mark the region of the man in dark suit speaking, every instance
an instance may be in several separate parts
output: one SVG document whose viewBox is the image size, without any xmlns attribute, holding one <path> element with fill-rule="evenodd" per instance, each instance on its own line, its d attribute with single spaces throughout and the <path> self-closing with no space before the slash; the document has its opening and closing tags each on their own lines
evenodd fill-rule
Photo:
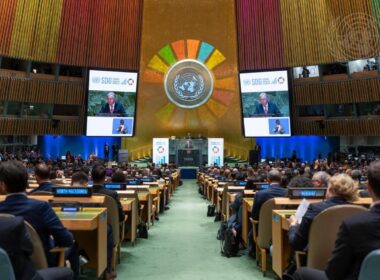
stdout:
<svg viewBox="0 0 380 280">
<path fill-rule="evenodd" d="M 268 97 L 266 93 L 264 92 L 259 94 L 259 103 L 256 107 L 254 112 L 252 116 L 256 117 L 257 116 L 279 116 L 282 114 L 281 113 L 277 106 L 273 103 L 268 100 Z"/>
<path fill-rule="evenodd" d="M 107 99 L 106 103 L 102 106 L 98 114 L 101 115 L 105 114 L 110 115 L 119 115 L 124 116 L 125 114 L 125 110 L 122 104 L 117 102 L 115 93 L 113 92 L 109 92 L 107 95 Z"/>
</svg>

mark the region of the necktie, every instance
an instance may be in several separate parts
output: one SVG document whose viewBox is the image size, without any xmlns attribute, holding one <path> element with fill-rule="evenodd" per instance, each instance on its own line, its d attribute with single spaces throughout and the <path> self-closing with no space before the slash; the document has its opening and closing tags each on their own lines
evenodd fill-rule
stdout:
<svg viewBox="0 0 380 280">
<path fill-rule="evenodd" d="M 110 111 L 111 114 L 113 114 L 114 110 L 113 106 L 111 106 Z"/>
<path fill-rule="evenodd" d="M 265 115 L 269 114 L 268 113 L 268 107 L 266 105 L 264 108 Z"/>
</svg>

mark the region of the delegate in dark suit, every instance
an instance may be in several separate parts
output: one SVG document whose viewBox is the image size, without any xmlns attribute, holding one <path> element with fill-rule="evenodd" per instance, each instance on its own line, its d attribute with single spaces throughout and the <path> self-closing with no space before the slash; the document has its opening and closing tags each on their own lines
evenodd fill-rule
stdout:
<svg viewBox="0 0 380 280">
<path fill-rule="evenodd" d="M 264 190 L 258 191 L 255 195 L 254 199 L 254 203 L 252 211 L 251 216 L 254 220 L 259 220 L 259 216 L 261 207 L 266 201 L 272 198 L 279 197 L 283 197 L 287 196 L 287 190 L 276 183 L 277 184 L 271 184 L 269 188 Z"/>
<path fill-rule="evenodd" d="M 340 197 L 332 197 L 320 203 L 310 204 L 304 216 L 303 216 L 301 224 L 295 226 L 291 226 L 288 233 L 289 241 L 294 251 L 301 251 L 305 249 L 308 243 L 308 239 L 310 227 L 314 218 L 320 213 L 324 210 L 330 207 L 334 206 L 348 203 L 344 198 Z"/>
<path fill-rule="evenodd" d="M 353 280 L 358 278 L 363 260 L 371 252 L 380 248 L 380 160 L 371 162 L 367 172 L 368 180 L 368 190 L 370 195 L 374 202 L 369 211 L 354 215 L 344 219 L 340 226 L 335 243 L 335 247 L 329 260 L 325 271 L 308 268 L 299 268 L 292 277 L 296 280 L 322 280 L 326 279 L 333 280 Z M 331 184 L 331 178 L 328 184 Z"/>
<path fill-rule="evenodd" d="M 376 206 L 371 207 L 370 211 L 351 216 L 343 221 L 339 229 L 333 252 L 325 271 L 315 270 L 317 269 L 302 268 L 295 273 L 294 278 L 296 280 L 354 280 L 358 279 L 359 274 L 362 262 L 367 255 L 374 250 L 380 249 L 380 205 L 378 202 Z"/>
<path fill-rule="evenodd" d="M 112 114 L 123 115 L 125 115 L 125 110 L 122 104 L 118 102 L 115 102 L 113 106 L 114 106 L 114 108 Z M 110 105 L 107 103 L 105 103 L 101 108 L 99 112 L 99 114 L 111 114 Z"/>
<path fill-rule="evenodd" d="M 32 225 L 39 235 L 44 247 L 45 253 L 49 260 L 50 255 L 49 251 L 53 246 L 70 247 L 73 245 L 73 236 L 63 225 L 53 210 L 47 202 L 30 199 L 25 194 L 19 193 L 8 195 L 4 202 L 0 202 L 0 213 L 5 213 L 23 217 L 28 222 Z M 54 243 L 53 245 L 50 239 L 50 234 L 54 239 Z"/>
<path fill-rule="evenodd" d="M 48 192 L 52 192 L 52 185 L 53 185 L 50 180 L 51 170 L 51 168 L 44 163 L 40 163 L 36 165 L 34 170 L 35 174 L 35 178 L 38 184 L 39 184 L 38 188 L 35 189 L 30 192 L 31 193 L 43 191 Z"/>
<path fill-rule="evenodd" d="M 252 116 L 267 116 L 265 115 L 272 116 L 280 116 L 281 114 L 280 110 L 278 108 L 274 103 L 270 102 L 268 102 L 267 105 L 267 113 L 265 113 L 264 106 L 260 103 L 257 105 L 256 106 L 255 110 Z"/>
<path fill-rule="evenodd" d="M 123 208 L 120 202 L 119 197 L 116 191 L 107 189 L 102 185 L 94 185 L 93 188 L 93 193 L 95 193 L 107 195 L 113 198 L 116 202 L 118 206 L 119 214 L 119 221 L 122 222 L 124 221 L 125 215 L 123 211 Z"/>
<path fill-rule="evenodd" d="M 375 206 L 371 207 L 370 211 L 356 215 L 355 215 L 344 220 L 340 227 L 332 256 L 329 262 L 325 273 L 329 279 L 342 279 L 349 280 L 357 279 L 360 271 L 361 264 L 367 254 L 376 249 L 380 249 L 380 204 L 376 204 Z"/>
<path fill-rule="evenodd" d="M 50 182 L 44 182 L 40 184 L 39 183 L 39 187 L 34 189 L 31 192 L 30 190 L 30 194 L 37 192 L 42 192 L 40 191 L 48 192 L 52 192 L 52 188 L 53 184 Z"/>
</svg>

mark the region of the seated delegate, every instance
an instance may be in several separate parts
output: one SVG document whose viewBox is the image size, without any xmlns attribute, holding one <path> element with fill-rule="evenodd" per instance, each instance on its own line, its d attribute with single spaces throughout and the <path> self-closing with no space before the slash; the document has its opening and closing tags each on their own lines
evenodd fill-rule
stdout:
<svg viewBox="0 0 380 280">
<path fill-rule="evenodd" d="M 116 278 L 116 274 L 112 269 L 112 252 L 114 244 L 113 234 L 111 225 L 107 223 L 107 270 L 105 276 L 107 280 Z M 71 185 L 74 187 L 87 187 L 88 185 L 88 177 L 86 173 L 82 171 L 78 171 L 72 175 L 72 180 Z"/>
<path fill-rule="evenodd" d="M 314 172 L 312 179 L 313 186 L 316 188 L 323 188 L 327 187 L 328 182 L 331 176 L 328 173 L 324 171 L 319 171 L 315 173 Z"/>
<path fill-rule="evenodd" d="M 282 174 L 276 169 L 273 169 L 269 171 L 268 176 L 268 180 L 269 188 L 264 190 L 259 191 L 255 194 L 255 198 L 251 216 L 254 220 L 259 220 L 259 218 L 261 207 L 266 201 L 272 198 L 279 197 L 283 197 L 287 196 L 288 191 L 280 185 L 281 181 Z"/>
<path fill-rule="evenodd" d="M 252 211 L 251 216 L 254 220 L 259 220 L 259 218 L 261 207 L 265 202 L 273 198 L 279 197 L 283 197 L 287 196 L 288 191 L 280 185 L 282 176 L 281 171 L 280 173 L 277 169 L 273 169 L 268 172 L 268 179 L 269 188 L 256 192 L 254 199 L 254 203 Z M 253 233 L 253 229 L 251 229 L 248 236 L 249 240 L 249 254 L 253 256 L 255 252 L 254 248 Z"/>
<path fill-rule="evenodd" d="M 326 195 L 326 200 L 322 202 L 310 204 L 305 214 L 302 218 L 302 221 L 297 220 L 295 216 L 290 216 L 290 226 L 288 234 L 290 244 L 295 251 L 301 251 L 306 249 L 308 242 L 308 238 L 310 227 L 314 218 L 325 209 L 338 205 L 350 203 L 357 199 L 357 189 L 353 180 L 347 175 L 341 173 L 330 178 Z"/>
<path fill-rule="evenodd" d="M 370 208 L 370 211 L 354 215 L 345 219 L 340 226 L 335 244 L 335 248 L 329 261 L 325 271 L 307 268 L 302 268 L 297 270 L 293 278 L 296 280 L 350 280 L 358 279 L 359 274 L 362 262 L 367 255 L 374 250 L 380 249 L 380 161 L 376 161 L 370 164 L 368 171 L 368 190 L 373 202 Z"/>
<path fill-rule="evenodd" d="M 42 163 L 41 164 L 37 164 L 35 168 L 35 174 L 36 180 L 39 186 L 31 191 L 30 194 L 32 193 L 44 191 L 45 192 L 52 192 L 52 188 L 53 184 L 50 180 L 51 173 L 50 169 L 46 164 Z"/>
<path fill-rule="evenodd" d="M 8 161 L 0 164 L 0 189 L 7 194 L 6 199 L 0 203 L 0 213 L 4 213 L 22 217 L 33 226 L 42 241 L 49 266 L 57 266 L 57 259 L 55 254 L 49 252 L 55 246 L 70 248 L 67 253 L 67 258 L 70 262 L 74 275 L 75 279 L 79 279 L 79 254 L 73 240 L 73 235 L 64 227 L 56 214 L 47 202 L 31 199 L 27 197 L 26 190 L 28 183 L 28 174 L 26 169 L 20 161 Z M 51 238 L 53 236 L 53 242 Z"/>
</svg>

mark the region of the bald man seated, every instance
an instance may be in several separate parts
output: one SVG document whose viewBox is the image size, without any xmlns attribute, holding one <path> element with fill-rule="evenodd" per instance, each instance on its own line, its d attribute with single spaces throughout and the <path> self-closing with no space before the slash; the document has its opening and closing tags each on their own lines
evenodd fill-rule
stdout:
<svg viewBox="0 0 380 280">
<path fill-rule="evenodd" d="M 50 176 L 51 172 L 50 171 L 50 167 L 43 163 L 44 164 L 37 164 L 35 168 L 35 174 L 36 180 L 39 186 L 31 191 L 30 194 L 43 191 L 46 192 L 52 192 L 52 188 L 53 184 L 50 180 Z"/>
</svg>

